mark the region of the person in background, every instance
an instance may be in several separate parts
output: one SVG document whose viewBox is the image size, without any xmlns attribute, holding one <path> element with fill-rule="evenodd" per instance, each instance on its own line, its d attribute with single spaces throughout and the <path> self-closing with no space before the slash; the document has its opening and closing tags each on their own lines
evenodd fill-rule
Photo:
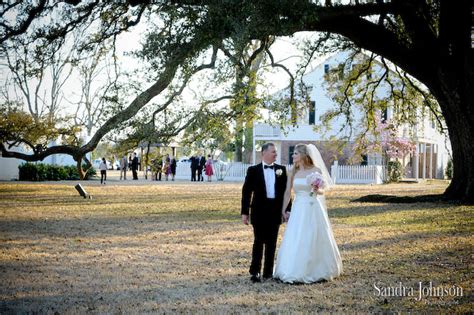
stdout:
<svg viewBox="0 0 474 315">
<path fill-rule="evenodd" d="M 210 154 L 209 153 L 207 160 L 205 164 L 205 174 L 207 177 L 207 181 L 210 182 L 212 181 L 213 169 L 213 162 Z"/>
<path fill-rule="evenodd" d="M 177 162 L 175 157 L 173 157 L 172 159 L 171 157 L 170 170 L 171 168 L 172 181 L 176 180 L 175 179 L 176 172 Z"/>
<path fill-rule="evenodd" d="M 196 181 L 196 173 L 198 168 L 199 162 L 198 156 L 196 155 L 195 155 L 190 158 L 191 164 L 190 162 L 191 174 L 191 181 Z"/>
<path fill-rule="evenodd" d="M 198 174 L 198 181 L 203 181 L 203 176 L 202 172 L 206 162 L 206 160 L 204 156 L 200 156 L 198 157 L 198 161 L 199 161 L 197 170 Z"/>
<path fill-rule="evenodd" d="M 151 160 L 150 168 L 152 175 L 152 181 L 157 181 L 158 179 L 157 180 L 159 166 L 158 165 L 158 158 Z"/>
<path fill-rule="evenodd" d="M 170 158 L 167 158 L 166 157 L 165 162 L 163 166 L 163 172 L 165 175 L 165 180 L 167 181 L 169 180 L 169 176 L 171 173 L 171 169 L 170 162 L 167 160 Z"/>
<path fill-rule="evenodd" d="M 107 174 L 107 164 L 105 158 L 102 158 L 102 160 L 99 166 L 99 168 L 101 175 L 101 184 L 106 184 Z"/>
<path fill-rule="evenodd" d="M 163 162 L 163 156 L 160 155 L 160 156 L 157 162 L 157 180 L 160 181 L 162 180 L 162 176 Z"/>
<path fill-rule="evenodd" d="M 132 169 L 132 164 L 133 158 L 132 160 L 132 155 L 129 155 L 129 158 L 128 165 L 130 172 Z"/>
<path fill-rule="evenodd" d="M 128 167 L 128 160 L 126 154 L 124 154 L 120 161 L 120 180 L 122 180 L 122 175 L 123 177 L 123 179 L 126 180 L 126 174 Z"/>
<path fill-rule="evenodd" d="M 137 155 L 137 153 L 134 153 L 134 156 L 131 164 L 132 166 L 133 181 L 134 180 L 138 180 L 138 176 L 137 174 L 139 163 Z"/>
</svg>

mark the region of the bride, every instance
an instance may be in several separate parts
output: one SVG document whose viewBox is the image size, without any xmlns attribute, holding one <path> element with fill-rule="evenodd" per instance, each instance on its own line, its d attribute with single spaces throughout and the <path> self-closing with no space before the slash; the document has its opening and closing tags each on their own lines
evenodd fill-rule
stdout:
<svg viewBox="0 0 474 315">
<path fill-rule="evenodd" d="M 289 283 L 310 283 L 333 279 L 342 273 L 342 263 L 340 255 L 327 214 L 324 195 L 324 189 L 328 189 L 332 183 L 331 178 L 317 148 L 313 145 L 298 144 L 295 148 L 293 159 L 295 167 L 289 176 L 282 210 L 284 218 L 288 222 L 278 254 L 273 278 Z M 285 211 L 290 199 L 291 189 L 295 190 L 295 198 L 292 206 L 290 219 Z M 316 177 L 320 178 L 324 182 L 319 186 L 324 188 L 313 188 L 310 180 Z"/>
</svg>

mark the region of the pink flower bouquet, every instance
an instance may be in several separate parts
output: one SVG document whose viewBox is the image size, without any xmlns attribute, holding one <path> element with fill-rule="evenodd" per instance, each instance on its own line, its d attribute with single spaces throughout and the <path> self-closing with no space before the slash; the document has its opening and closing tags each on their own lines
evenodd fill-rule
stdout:
<svg viewBox="0 0 474 315">
<path fill-rule="evenodd" d="M 311 191 L 310 195 L 312 196 L 316 191 L 320 189 L 324 189 L 326 187 L 326 183 L 323 177 L 320 173 L 314 172 L 313 172 L 306 177 L 307 181 L 308 184 L 311 185 Z"/>
</svg>

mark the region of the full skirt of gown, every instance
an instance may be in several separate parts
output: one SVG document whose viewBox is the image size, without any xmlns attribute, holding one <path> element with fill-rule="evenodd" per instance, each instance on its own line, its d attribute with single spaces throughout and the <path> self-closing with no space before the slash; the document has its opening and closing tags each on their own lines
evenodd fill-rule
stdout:
<svg viewBox="0 0 474 315">
<path fill-rule="evenodd" d="M 342 273 L 342 261 L 333 233 L 326 210 L 324 196 L 318 195 L 311 195 L 311 187 L 306 183 L 306 179 L 300 178 L 295 178 L 293 185 L 295 192 L 295 198 L 292 206 L 291 213 L 278 254 L 273 277 L 287 283 L 311 283 L 323 280 L 331 280 Z"/>
</svg>

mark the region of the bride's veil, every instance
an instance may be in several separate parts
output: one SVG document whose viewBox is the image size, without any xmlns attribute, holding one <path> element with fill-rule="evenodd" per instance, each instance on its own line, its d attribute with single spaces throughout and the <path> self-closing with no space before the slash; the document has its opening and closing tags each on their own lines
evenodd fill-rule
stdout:
<svg viewBox="0 0 474 315">
<path fill-rule="evenodd" d="M 331 177 L 319 151 L 314 144 L 310 144 L 306 145 L 307 149 L 307 153 L 308 155 L 311 159 L 314 165 L 321 170 L 321 173 L 326 183 L 326 186 L 325 191 L 329 190 L 334 184 L 334 183 Z M 324 195 L 319 195 L 318 197 L 321 201 L 323 207 L 325 211 L 325 215 L 327 216 L 327 207 L 325 197 Z"/>
<path fill-rule="evenodd" d="M 318 149 L 317 149 L 315 145 L 311 144 L 307 145 L 306 144 L 308 156 L 310 157 L 314 165 L 321 170 L 321 173 L 327 185 L 326 184 L 326 189 L 327 189 L 331 188 L 334 184 L 327 168 Z"/>
</svg>

